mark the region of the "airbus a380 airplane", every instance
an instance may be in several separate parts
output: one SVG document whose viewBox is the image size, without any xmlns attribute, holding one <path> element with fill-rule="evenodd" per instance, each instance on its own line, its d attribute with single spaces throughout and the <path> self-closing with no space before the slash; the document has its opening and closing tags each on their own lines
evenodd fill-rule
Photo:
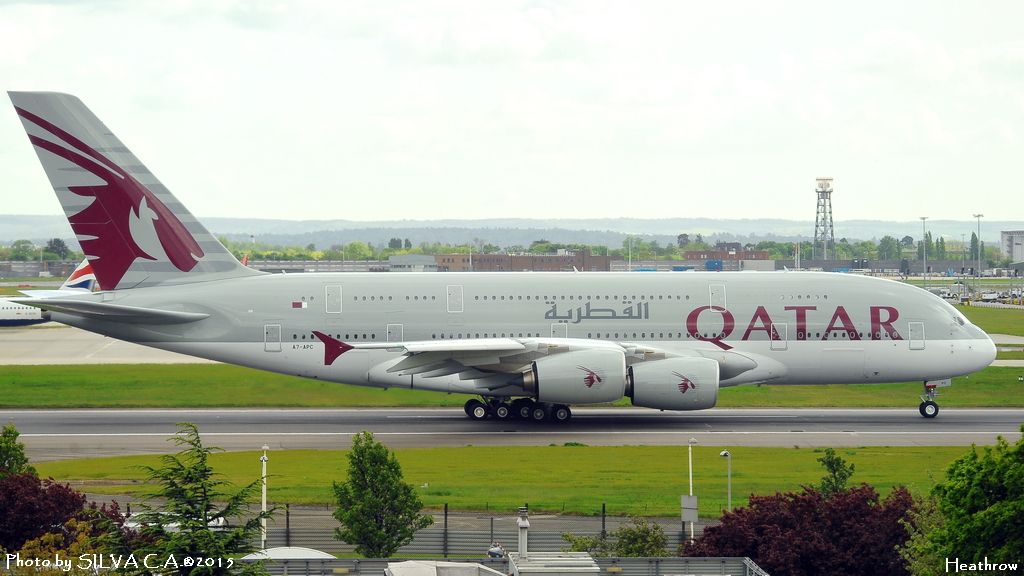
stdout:
<svg viewBox="0 0 1024 576">
<path fill-rule="evenodd" d="M 989 365 L 996 355 L 993 341 L 944 300 L 916 287 L 877 278 L 825 273 L 449 273 L 269 275 L 242 266 L 78 99 L 66 94 L 13 92 L 10 97 L 72 226 L 95 271 L 101 291 L 72 297 L 18 300 L 49 311 L 54 320 L 116 338 L 201 357 L 310 378 L 370 386 L 412 388 L 480 396 L 466 402 L 466 413 L 474 419 L 519 417 L 562 422 L 571 419 L 570 405 L 606 403 L 628 396 L 634 405 L 666 410 L 694 410 L 714 407 L 720 387 L 763 382 L 782 384 L 922 381 L 921 415 L 936 416 L 935 387 Z"/>
</svg>

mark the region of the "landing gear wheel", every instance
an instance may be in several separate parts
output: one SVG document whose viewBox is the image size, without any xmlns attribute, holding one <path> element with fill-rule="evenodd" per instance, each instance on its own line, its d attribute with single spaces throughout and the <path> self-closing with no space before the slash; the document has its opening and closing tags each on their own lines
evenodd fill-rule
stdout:
<svg viewBox="0 0 1024 576">
<path fill-rule="evenodd" d="M 919 408 L 920 415 L 926 418 L 935 418 L 940 410 L 938 404 L 934 401 L 938 394 L 937 385 L 925 381 L 924 386 L 924 394 L 920 397 L 921 401 Z"/>
<path fill-rule="evenodd" d="M 503 402 L 499 402 L 491 405 L 491 410 L 496 419 L 507 420 L 512 416 L 512 409 L 508 403 Z"/>
<path fill-rule="evenodd" d="M 486 419 L 490 414 L 488 407 L 482 402 L 476 399 L 471 399 L 466 404 L 464 408 L 471 419 L 478 421 Z"/>
<path fill-rule="evenodd" d="M 535 403 L 529 398 L 519 398 L 521 399 L 514 400 L 511 405 L 513 416 L 520 419 L 527 420 L 531 418 L 532 411 Z"/>
<path fill-rule="evenodd" d="M 553 422 L 561 424 L 566 423 L 571 420 L 572 416 L 569 406 L 558 404 L 551 408 L 550 415 L 551 419 Z"/>
<path fill-rule="evenodd" d="M 548 409 L 546 405 L 541 403 L 537 403 L 533 405 L 530 413 L 530 417 L 537 422 L 541 422 L 547 420 L 548 416 Z"/>
</svg>

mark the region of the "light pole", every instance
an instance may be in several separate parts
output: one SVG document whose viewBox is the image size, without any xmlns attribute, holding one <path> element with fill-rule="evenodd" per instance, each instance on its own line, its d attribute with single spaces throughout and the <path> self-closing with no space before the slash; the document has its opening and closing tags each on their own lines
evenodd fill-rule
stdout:
<svg viewBox="0 0 1024 576">
<path fill-rule="evenodd" d="M 927 216 L 918 217 L 922 220 L 922 242 L 921 240 L 922 247 L 923 265 L 922 276 L 924 289 L 927 290 L 927 250 L 925 222 L 928 218 Z"/>
<path fill-rule="evenodd" d="M 981 269 L 981 263 L 982 245 L 980 235 L 980 218 L 985 216 L 979 213 L 973 215 L 977 220 L 977 265 L 976 272 L 975 297 L 979 296 Z"/>
<path fill-rule="evenodd" d="M 727 458 L 727 508 L 730 513 L 732 510 L 732 500 L 731 477 L 731 453 L 727 449 L 720 452 L 720 456 Z"/>
<path fill-rule="evenodd" d="M 962 262 L 962 266 L 961 277 L 963 274 L 963 270 L 966 266 L 966 253 L 965 234 L 961 232 L 961 244 Z"/>
<path fill-rule="evenodd" d="M 262 466 L 262 488 L 261 509 L 262 513 L 261 522 L 261 550 L 266 550 L 267 531 L 266 524 L 267 500 L 267 464 L 268 460 L 267 451 L 270 446 L 262 445 L 263 455 L 259 458 Z"/>
<path fill-rule="evenodd" d="M 693 481 L 693 461 L 692 450 L 694 445 L 698 442 L 696 439 L 691 437 L 688 441 L 688 460 L 689 482 L 689 494 L 692 498 L 694 494 Z M 689 527 L 690 541 L 694 541 L 694 523 L 692 520 Z"/>
</svg>

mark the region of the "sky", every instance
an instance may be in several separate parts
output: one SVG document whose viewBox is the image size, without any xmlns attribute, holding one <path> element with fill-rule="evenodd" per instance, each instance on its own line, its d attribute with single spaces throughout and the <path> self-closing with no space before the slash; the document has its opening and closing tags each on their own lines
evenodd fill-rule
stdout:
<svg viewBox="0 0 1024 576">
<path fill-rule="evenodd" d="M 1013 1 L 790 2 L 578 1 L 106 1 L 0 2 L 0 86 L 5 90 L 49 90 L 73 93 L 81 98 L 196 216 L 353 220 L 521 217 L 525 218 L 686 217 L 814 219 L 816 177 L 834 177 L 834 219 L 970 219 L 975 212 L 996 220 L 1024 220 L 1024 203 L 1016 169 L 1024 155 L 1024 3 Z M 59 214 L 61 210 L 12 108 L 0 112 L 0 211 L 7 214 Z"/>
</svg>

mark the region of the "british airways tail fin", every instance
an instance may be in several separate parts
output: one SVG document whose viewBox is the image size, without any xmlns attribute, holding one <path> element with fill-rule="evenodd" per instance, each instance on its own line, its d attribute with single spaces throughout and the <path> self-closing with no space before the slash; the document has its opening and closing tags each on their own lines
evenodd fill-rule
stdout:
<svg viewBox="0 0 1024 576">
<path fill-rule="evenodd" d="M 60 290 L 79 290 L 92 291 L 96 282 L 96 278 L 90 262 L 87 257 L 71 274 L 61 286 Z"/>
<path fill-rule="evenodd" d="M 240 264 L 78 98 L 67 94 L 44 92 L 9 92 L 10 97 L 70 223 L 93 269 L 100 289 L 105 290 L 197 282 L 261 274 Z"/>
<path fill-rule="evenodd" d="M 56 290 L 19 290 L 20 293 L 31 298 L 42 299 L 47 299 L 67 296 L 71 294 L 91 293 L 96 285 L 96 278 L 94 274 L 88 258 L 85 258 L 75 269 L 63 284 Z"/>
</svg>

